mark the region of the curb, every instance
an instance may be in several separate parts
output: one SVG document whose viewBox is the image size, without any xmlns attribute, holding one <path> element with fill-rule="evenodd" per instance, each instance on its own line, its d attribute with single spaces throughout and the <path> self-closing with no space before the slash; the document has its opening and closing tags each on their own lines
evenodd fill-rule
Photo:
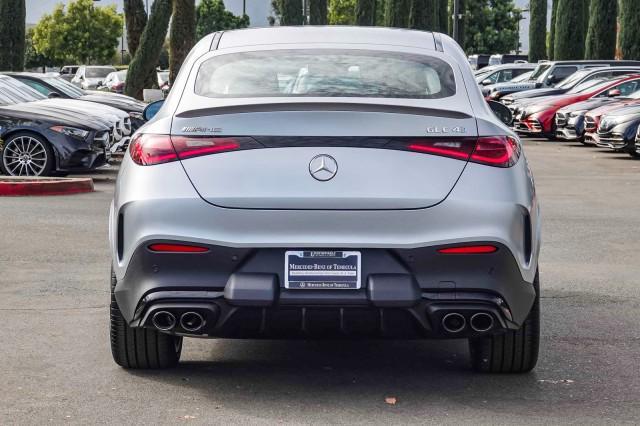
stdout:
<svg viewBox="0 0 640 426">
<path fill-rule="evenodd" d="M 0 179 L 0 196 L 35 196 L 58 195 L 64 195 L 91 192 L 95 191 L 92 178 L 39 178 L 33 177 L 27 178 L 2 176 Z"/>
</svg>

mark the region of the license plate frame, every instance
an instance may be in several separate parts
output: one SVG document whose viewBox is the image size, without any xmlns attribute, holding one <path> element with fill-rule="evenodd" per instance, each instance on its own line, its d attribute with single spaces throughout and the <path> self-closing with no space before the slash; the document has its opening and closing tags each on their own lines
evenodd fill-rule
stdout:
<svg viewBox="0 0 640 426">
<path fill-rule="evenodd" d="M 285 288 L 299 290 L 357 290 L 362 288 L 362 270 L 361 266 L 362 256 L 361 251 L 335 250 L 287 250 L 284 257 L 285 268 L 284 270 Z"/>
</svg>

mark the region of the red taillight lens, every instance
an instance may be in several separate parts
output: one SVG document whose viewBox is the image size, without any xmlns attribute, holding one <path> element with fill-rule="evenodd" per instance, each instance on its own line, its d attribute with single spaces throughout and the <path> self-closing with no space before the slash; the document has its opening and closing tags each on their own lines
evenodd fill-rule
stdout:
<svg viewBox="0 0 640 426">
<path fill-rule="evenodd" d="M 495 136 L 491 137 L 482 137 L 478 139 L 475 149 L 471 156 L 470 161 L 482 164 L 499 167 L 511 167 L 518 161 L 520 154 L 520 145 L 516 139 L 508 136 Z"/>
<path fill-rule="evenodd" d="M 490 245 L 471 245 L 473 246 L 468 246 L 452 247 L 448 248 L 438 249 L 438 252 L 442 254 L 484 254 L 493 253 L 497 251 L 497 247 Z"/>
<path fill-rule="evenodd" d="M 151 165 L 158 164 L 205 155 L 235 150 L 240 149 L 240 144 L 236 139 L 220 137 L 193 137 L 147 134 L 141 134 L 136 136 L 129 146 L 130 154 L 132 159 L 136 164 L 143 165 Z"/>
<path fill-rule="evenodd" d="M 506 136 L 489 136 L 491 137 L 468 138 L 464 138 L 453 140 L 420 139 L 410 141 L 406 148 L 413 151 L 442 156 L 498 167 L 511 167 L 518 161 L 521 149 L 518 141 L 512 137 Z"/>
<path fill-rule="evenodd" d="M 206 247 L 181 244 L 162 244 L 152 244 L 147 247 L 152 251 L 157 252 L 187 253 L 202 253 L 210 251 Z"/>
<path fill-rule="evenodd" d="M 196 137 L 172 136 L 171 139 L 179 158 L 183 159 L 228 151 L 236 150 L 240 148 L 240 144 L 233 138 L 225 138 L 221 137 L 217 138 L 205 137 Z"/>
<path fill-rule="evenodd" d="M 166 135 L 142 134 L 136 136 L 130 144 L 129 150 L 131 158 L 136 164 L 145 166 L 170 162 L 178 159 L 177 154 L 172 145 L 170 136 Z"/>
<path fill-rule="evenodd" d="M 472 153 L 476 143 L 476 139 L 443 140 L 418 139 L 410 142 L 407 149 L 414 151 L 430 154 L 437 155 L 459 159 L 467 161 Z"/>
</svg>

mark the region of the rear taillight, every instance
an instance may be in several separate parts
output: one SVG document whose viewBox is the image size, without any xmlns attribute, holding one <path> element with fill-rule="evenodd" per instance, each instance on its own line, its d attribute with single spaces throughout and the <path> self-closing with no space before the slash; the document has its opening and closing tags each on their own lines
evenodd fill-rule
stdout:
<svg viewBox="0 0 640 426">
<path fill-rule="evenodd" d="M 409 142 L 408 150 L 431 154 L 460 159 L 467 161 L 472 153 L 476 144 L 476 138 L 472 139 L 445 140 L 431 139 L 420 139 Z"/>
<path fill-rule="evenodd" d="M 240 148 L 240 145 L 236 139 L 220 137 L 214 138 L 198 137 L 172 136 L 171 140 L 179 158 L 183 159 L 223 152 L 236 150 Z"/>
<path fill-rule="evenodd" d="M 241 143 L 240 139 L 220 137 L 198 137 L 176 136 L 149 134 L 141 134 L 136 136 L 129 146 L 130 154 L 132 159 L 136 164 L 143 165 L 151 165 L 165 163 L 178 160 L 217 153 L 225 152 L 240 149 Z"/>
<path fill-rule="evenodd" d="M 511 167 L 518 161 L 521 150 L 519 142 L 514 138 L 507 136 L 488 136 L 490 137 L 468 138 L 464 138 L 453 140 L 440 140 L 427 138 L 423 139 L 413 140 L 408 143 L 407 149 L 413 151 L 442 156 L 463 160 L 496 167 Z"/>
<path fill-rule="evenodd" d="M 136 136 L 130 144 L 129 149 L 130 155 L 132 159 L 136 164 L 145 166 L 170 162 L 178 159 L 177 154 L 172 145 L 170 136 L 165 135 L 141 134 Z"/>
<path fill-rule="evenodd" d="M 470 161 L 482 164 L 499 167 L 511 167 L 518 161 L 520 154 L 520 145 L 516 139 L 506 136 L 495 136 L 491 137 L 482 137 L 478 139 L 474 152 L 472 153 Z"/>
</svg>

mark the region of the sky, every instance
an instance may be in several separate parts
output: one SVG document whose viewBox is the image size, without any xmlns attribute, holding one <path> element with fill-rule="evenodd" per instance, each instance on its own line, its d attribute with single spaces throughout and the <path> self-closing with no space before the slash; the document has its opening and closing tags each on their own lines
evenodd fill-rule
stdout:
<svg viewBox="0 0 640 426">
<path fill-rule="evenodd" d="M 251 19 L 251 26 L 268 26 L 267 17 L 271 14 L 270 5 L 270 0 L 246 0 L 247 12 Z M 61 3 L 67 3 L 71 0 L 26 0 L 27 16 L 27 23 L 34 24 L 38 22 L 42 15 L 51 11 L 56 4 Z M 520 32 L 521 50 L 526 53 L 528 50 L 528 18 L 529 14 L 525 12 L 524 19 L 520 25 Z M 242 10 L 242 0 L 224 0 L 226 7 L 235 14 L 241 14 Z M 105 5 L 116 4 L 118 11 L 122 11 L 122 0 L 100 0 L 99 3 Z M 516 6 L 522 8 L 526 8 L 530 0 L 515 0 Z M 548 15 L 548 20 L 550 20 L 551 0 L 549 0 Z M 150 6 L 154 0 L 147 0 Z"/>
</svg>

